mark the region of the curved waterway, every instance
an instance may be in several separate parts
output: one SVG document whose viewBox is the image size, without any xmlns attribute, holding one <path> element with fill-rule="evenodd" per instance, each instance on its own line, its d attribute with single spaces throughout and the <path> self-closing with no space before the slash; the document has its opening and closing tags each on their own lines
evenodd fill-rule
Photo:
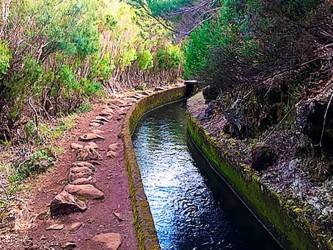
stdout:
<svg viewBox="0 0 333 250">
<path fill-rule="evenodd" d="M 151 111 L 141 119 L 133 136 L 133 142 L 142 177 L 144 188 L 152 213 L 161 248 L 168 250 L 175 249 L 179 250 L 196 249 L 238 249 L 242 250 L 251 249 L 282 249 L 279 245 L 255 218 L 219 176 L 215 173 L 202 155 L 196 148 L 188 137 L 186 129 L 186 110 L 184 102 L 176 102 Z"/>
</svg>

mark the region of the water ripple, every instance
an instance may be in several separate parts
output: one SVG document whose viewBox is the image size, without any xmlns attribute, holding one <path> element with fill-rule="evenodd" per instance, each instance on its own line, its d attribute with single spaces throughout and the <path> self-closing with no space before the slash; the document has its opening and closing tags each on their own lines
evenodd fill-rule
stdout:
<svg viewBox="0 0 333 250">
<path fill-rule="evenodd" d="M 151 112 L 138 127 L 133 137 L 133 141 L 143 181 L 145 191 L 149 202 L 157 232 L 162 249 L 174 250 L 199 249 L 279 249 L 278 245 L 253 217 L 220 179 L 215 174 L 205 160 L 187 139 L 186 134 L 186 123 L 185 110 L 182 103 L 176 103 Z"/>
</svg>

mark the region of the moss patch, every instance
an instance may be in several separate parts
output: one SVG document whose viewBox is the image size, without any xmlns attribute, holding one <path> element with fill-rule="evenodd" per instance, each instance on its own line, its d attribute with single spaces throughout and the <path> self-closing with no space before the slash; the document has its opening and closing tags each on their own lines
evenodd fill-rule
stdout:
<svg viewBox="0 0 333 250">
<path fill-rule="evenodd" d="M 130 188 L 130 194 L 132 202 L 134 217 L 134 224 L 136 231 L 139 244 L 139 249 L 154 250 L 160 249 L 160 247 L 152 216 L 147 199 L 146 195 L 145 195 L 140 172 L 133 146 L 131 136 L 137 122 L 144 113 L 161 105 L 184 98 L 186 91 L 186 87 L 183 86 L 159 92 L 140 100 L 136 105 L 131 108 L 125 118 L 122 129 L 122 137 L 124 145 L 125 164 L 126 164 Z"/>
<path fill-rule="evenodd" d="M 210 161 L 218 172 L 224 177 L 227 182 L 264 224 L 278 239 L 281 244 L 287 249 L 331 249 L 331 247 L 317 235 L 315 235 L 313 231 L 306 221 L 302 217 L 298 216 L 297 211 L 290 210 L 286 205 L 286 202 L 277 194 L 273 192 L 264 184 L 260 180 L 258 176 L 254 173 L 250 167 L 244 164 L 239 164 L 236 159 L 229 155 L 220 146 L 200 125 L 196 119 L 189 115 L 188 124 L 188 128 L 190 135 L 198 146 Z"/>
</svg>

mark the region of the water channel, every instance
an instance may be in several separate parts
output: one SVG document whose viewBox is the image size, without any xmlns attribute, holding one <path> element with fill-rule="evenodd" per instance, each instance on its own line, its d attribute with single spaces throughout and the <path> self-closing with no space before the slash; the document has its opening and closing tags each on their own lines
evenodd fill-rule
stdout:
<svg viewBox="0 0 333 250">
<path fill-rule="evenodd" d="M 140 121 L 133 136 L 133 142 L 145 190 L 153 217 L 161 248 L 169 250 L 206 249 L 282 249 L 274 239 L 263 227 L 217 174 L 212 170 L 210 166 L 188 137 L 186 129 L 186 106 L 184 102 L 177 102 L 154 110 L 145 115 Z"/>
</svg>

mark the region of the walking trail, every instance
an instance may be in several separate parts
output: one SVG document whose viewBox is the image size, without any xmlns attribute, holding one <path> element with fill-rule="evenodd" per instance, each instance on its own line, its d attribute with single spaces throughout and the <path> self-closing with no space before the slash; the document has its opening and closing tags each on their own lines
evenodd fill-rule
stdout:
<svg viewBox="0 0 333 250">
<path fill-rule="evenodd" d="M 133 224 L 134 219 L 129 192 L 129 188 L 124 156 L 123 145 L 121 137 L 121 129 L 123 121 L 127 112 L 134 103 L 145 96 L 151 93 L 142 91 L 113 97 L 106 104 L 95 109 L 79 118 L 76 126 L 71 132 L 71 139 L 65 138 L 61 144 L 65 151 L 58 158 L 55 168 L 50 172 L 38 178 L 32 186 L 30 201 L 26 209 L 22 212 L 31 224 L 30 229 L 25 232 L 22 241 L 15 241 L 9 237 L 1 243 L 3 249 L 108 249 L 133 250 L 139 248 Z"/>
</svg>

